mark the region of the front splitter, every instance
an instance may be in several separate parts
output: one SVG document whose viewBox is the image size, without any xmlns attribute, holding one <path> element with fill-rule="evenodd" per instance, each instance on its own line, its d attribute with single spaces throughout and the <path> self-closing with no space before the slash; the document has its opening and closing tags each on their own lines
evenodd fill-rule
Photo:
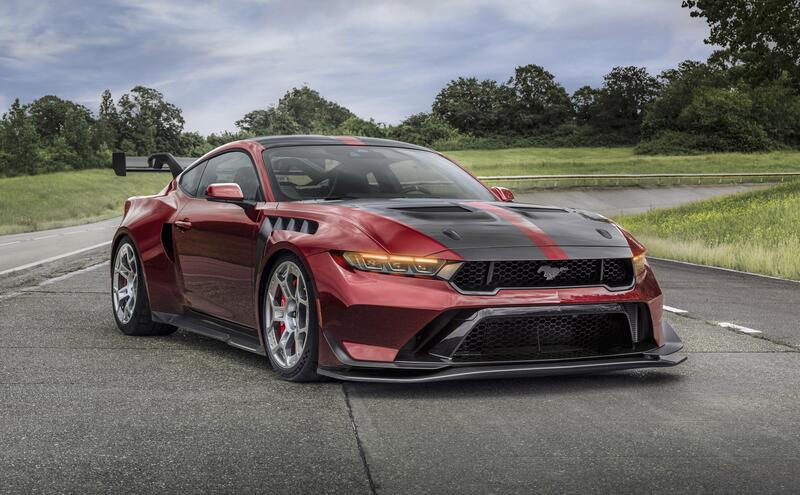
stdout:
<svg viewBox="0 0 800 495">
<path fill-rule="evenodd" d="M 361 369 L 318 368 L 318 374 L 341 380 L 363 382 L 394 383 L 424 383 L 453 380 L 512 378 L 598 373 L 633 369 L 673 367 L 688 359 L 684 356 L 668 355 L 664 356 L 648 355 L 648 357 L 570 362 L 503 365 L 494 365 L 448 368 L 423 374 L 410 374 L 404 377 L 402 373 L 383 374 Z"/>
</svg>

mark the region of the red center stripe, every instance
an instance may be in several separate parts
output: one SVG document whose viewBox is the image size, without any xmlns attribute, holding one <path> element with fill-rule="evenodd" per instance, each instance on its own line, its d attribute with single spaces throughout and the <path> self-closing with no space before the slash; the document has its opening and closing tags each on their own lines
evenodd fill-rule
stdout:
<svg viewBox="0 0 800 495">
<path fill-rule="evenodd" d="M 351 145 L 360 146 L 365 145 L 365 143 L 359 139 L 355 137 L 351 136 L 337 136 L 334 138 L 346 144 Z"/>
<path fill-rule="evenodd" d="M 475 202 L 470 204 L 479 208 L 490 212 L 507 221 L 512 224 L 525 234 L 543 253 L 550 260 L 564 260 L 569 258 L 565 252 L 556 244 L 554 240 L 524 216 L 501 207 L 487 203 Z"/>
</svg>

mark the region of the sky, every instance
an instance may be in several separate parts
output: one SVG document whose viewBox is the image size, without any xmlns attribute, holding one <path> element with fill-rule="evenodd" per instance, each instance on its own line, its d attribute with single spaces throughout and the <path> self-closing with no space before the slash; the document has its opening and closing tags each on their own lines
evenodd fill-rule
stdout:
<svg viewBox="0 0 800 495">
<path fill-rule="evenodd" d="M 452 79 L 463 76 L 506 81 L 516 66 L 532 63 L 546 67 L 570 93 L 582 85 L 601 86 L 603 75 L 616 65 L 644 66 L 654 75 L 687 59 L 704 60 L 713 49 L 702 42 L 709 30 L 702 20 L 691 18 L 679 0 L 383 0 L 362 1 L 240 0 L 221 2 L 146 0 L 71 1 L 67 0 L 3 0 L 0 4 L 0 112 L 18 97 L 25 103 L 49 93 L 81 103 L 96 112 L 103 89 L 110 89 L 115 99 L 138 84 L 155 88 L 183 110 L 187 130 L 208 133 L 235 129 L 234 122 L 248 111 L 274 105 L 287 90 L 306 84 L 365 118 L 393 124 L 412 114 L 429 110 L 436 93 Z"/>
</svg>

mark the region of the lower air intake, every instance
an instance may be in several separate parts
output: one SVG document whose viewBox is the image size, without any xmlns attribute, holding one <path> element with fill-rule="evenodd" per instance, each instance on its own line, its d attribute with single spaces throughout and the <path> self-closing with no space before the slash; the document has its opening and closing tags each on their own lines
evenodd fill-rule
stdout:
<svg viewBox="0 0 800 495">
<path fill-rule="evenodd" d="M 628 317 L 622 313 L 602 314 L 488 317 L 476 324 L 457 348 L 452 357 L 454 361 L 511 360 L 534 360 L 563 359 L 609 355 L 632 352 L 633 345 Z"/>
</svg>

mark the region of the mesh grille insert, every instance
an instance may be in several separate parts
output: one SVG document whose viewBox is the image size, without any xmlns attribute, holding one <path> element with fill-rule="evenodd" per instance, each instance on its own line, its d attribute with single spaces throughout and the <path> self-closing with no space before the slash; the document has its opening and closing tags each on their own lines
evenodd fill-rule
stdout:
<svg viewBox="0 0 800 495">
<path fill-rule="evenodd" d="M 633 281 L 633 271 L 631 259 L 583 259 L 550 261 L 546 260 L 478 262 L 465 262 L 452 279 L 452 284 L 460 290 L 470 292 L 490 292 L 502 288 L 533 288 L 593 286 L 606 285 L 613 288 L 622 288 L 630 286 Z"/>
<path fill-rule="evenodd" d="M 627 316 L 621 313 L 601 314 L 534 316 L 488 317 L 476 324 L 454 352 L 453 361 L 557 359 L 600 356 L 604 355 L 631 352 L 633 346 Z"/>
</svg>

